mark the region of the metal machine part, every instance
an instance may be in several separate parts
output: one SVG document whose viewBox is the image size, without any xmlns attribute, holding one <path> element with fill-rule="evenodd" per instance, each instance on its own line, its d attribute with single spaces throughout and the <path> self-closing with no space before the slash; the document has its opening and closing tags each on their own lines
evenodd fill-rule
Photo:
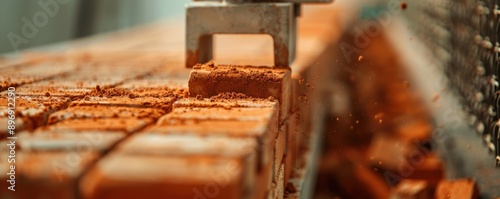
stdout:
<svg viewBox="0 0 500 199">
<path fill-rule="evenodd" d="M 223 0 L 197 0 L 187 5 L 186 18 L 186 67 L 190 68 L 199 63 L 204 63 L 210 61 L 213 56 L 213 35 L 218 34 L 269 34 L 273 39 L 275 67 L 289 67 L 295 57 L 296 39 L 297 35 L 296 26 L 296 17 L 300 15 L 300 3 L 323 3 L 332 2 L 332 0 Z"/>
<path fill-rule="evenodd" d="M 498 78 L 500 74 L 500 46 L 499 42 L 500 14 L 500 0 L 461 0 L 457 1 L 441 0 L 418 1 L 410 12 L 409 17 L 416 31 L 435 54 L 436 61 L 442 62 L 443 69 L 448 78 L 449 85 L 459 97 L 463 107 L 469 118 L 469 123 L 482 138 L 487 148 L 493 155 L 495 165 L 500 168 L 500 113 L 500 94 Z"/>
</svg>

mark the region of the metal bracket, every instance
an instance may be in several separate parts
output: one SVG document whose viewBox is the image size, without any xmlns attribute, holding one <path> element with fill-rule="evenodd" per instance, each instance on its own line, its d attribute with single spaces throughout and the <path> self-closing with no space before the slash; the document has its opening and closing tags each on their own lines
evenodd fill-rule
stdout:
<svg viewBox="0 0 500 199">
<path fill-rule="evenodd" d="M 186 6 L 186 67 L 190 68 L 199 63 L 205 63 L 213 59 L 213 34 L 269 34 L 273 39 L 275 66 L 280 67 L 289 67 L 295 58 L 296 38 L 296 16 L 300 15 L 300 3 L 323 3 L 330 2 L 333 0 L 235 0 L 197 0 L 197 2 L 192 2 Z"/>
</svg>

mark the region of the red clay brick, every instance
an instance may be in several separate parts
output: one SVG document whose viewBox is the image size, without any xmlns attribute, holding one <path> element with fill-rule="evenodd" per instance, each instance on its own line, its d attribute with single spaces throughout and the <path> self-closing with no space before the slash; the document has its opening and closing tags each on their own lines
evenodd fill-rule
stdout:
<svg viewBox="0 0 500 199">
<path fill-rule="evenodd" d="M 113 131 L 118 131 L 122 132 L 129 133 L 135 132 L 143 128 L 147 125 L 153 122 L 153 120 L 148 118 L 143 119 L 133 118 L 109 118 L 105 119 L 81 119 L 65 120 L 43 128 L 45 130 L 66 132 L 67 131 L 76 131 L 80 132 L 85 131 L 100 131 L 104 132 Z"/>
<path fill-rule="evenodd" d="M 246 173 L 245 164 L 237 158 L 205 157 L 145 156 L 117 154 L 112 154 L 100 160 L 82 179 L 79 187 L 83 198 L 94 199 L 112 199 L 117 198 L 121 199 L 144 198 L 166 198 L 187 199 L 207 197 L 212 198 L 246 198 L 247 195 L 252 193 L 251 190 L 246 189 L 247 179 L 252 177 L 253 173 Z M 213 178 L 216 177 L 223 176 L 222 181 Z"/>
<path fill-rule="evenodd" d="M 184 85 L 184 82 L 180 82 L 180 80 L 176 81 L 172 80 L 151 80 L 148 79 L 144 80 L 134 80 L 119 86 L 116 88 L 122 88 L 128 91 L 132 92 L 136 95 L 140 97 L 170 97 L 183 98 L 189 95 L 187 86 Z"/>
<path fill-rule="evenodd" d="M 425 181 L 421 180 L 403 180 L 393 189 L 391 195 L 391 199 L 432 199 L 433 197 L 432 195 L 433 187 Z"/>
<path fill-rule="evenodd" d="M 66 107 L 70 100 L 69 98 L 51 97 L 40 96 L 38 97 L 23 97 L 16 97 L 16 104 L 15 108 L 16 114 L 16 131 L 31 130 L 39 126 L 45 125 L 49 114 Z M 7 124 L 9 114 L 8 113 L 7 96 L 0 96 L 0 122 Z M 7 134 L 7 125 L 0 129 L 0 134 Z"/>
<path fill-rule="evenodd" d="M 399 168 L 403 165 L 407 165 L 407 159 L 410 153 L 411 152 L 417 150 L 417 148 L 402 140 L 388 135 L 378 134 L 373 138 L 368 150 L 367 156 L 369 163 L 373 166 L 394 172 L 398 172 Z"/>
<path fill-rule="evenodd" d="M 407 178 L 411 179 L 426 180 L 430 185 L 435 185 L 445 177 L 444 166 L 440 158 L 433 154 L 424 157 L 420 157 L 414 156 L 414 161 L 413 163 L 410 156 L 410 161 L 407 163 L 415 169 Z"/>
<path fill-rule="evenodd" d="M 78 106 L 93 106 L 97 105 L 108 106 L 134 107 L 139 108 L 152 108 L 161 109 L 168 112 L 171 110 L 172 104 L 176 98 L 170 97 L 157 98 L 153 97 L 141 97 L 129 96 L 134 93 L 129 93 L 125 92 L 124 94 L 120 93 L 119 96 L 113 96 L 109 97 L 105 96 L 99 97 L 98 96 L 92 97 L 86 97 L 80 100 L 72 102 L 69 106 L 71 107 Z M 120 96 L 125 95 L 127 96 Z"/>
<path fill-rule="evenodd" d="M 162 156 L 208 156 L 231 157 L 237 157 L 251 155 L 256 155 L 257 149 L 257 140 L 250 138 L 236 138 L 217 136 L 182 135 L 174 134 L 160 134 L 138 133 L 128 138 L 123 142 L 118 145 L 114 152 L 123 154 L 134 155 L 143 155 L 147 156 L 151 155 Z"/>
<path fill-rule="evenodd" d="M 84 96 L 84 95 L 93 90 L 86 88 L 71 87 L 63 86 L 48 86 L 47 87 L 45 83 L 37 83 L 33 84 L 25 85 L 16 88 L 16 95 L 23 96 L 33 96 L 37 97 L 41 96 L 45 96 L 50 95 L 48 96 L 65 97 L 77 97 Z"/>
<path fill-rule="evenodd" d="M 173 120 L 169 120 L 145 130 L 146 133 L 173 134 L 190 135 L 197 135 L 206 136 L 210 135 L 217 136 L 238 137 L 243 138 L 254 138 L 259 140 L 258 151 L 259 149 L 259 158 L 260 165 L 264 165 L 268 162 L 272 162 L 271 159 L 273 157 L 274 141 L 277 131 L 277 127 L 269 126 L 266 122 L 258 121 L 245 121 L 223 120 L 198 120 L 194 119 L 192 120 L 182 120 L 175 124 Z"/>
<path fill-rule="evenodd" d="M 28 87 L 21 90 L 23 95 L 35 95 L 37 94 L 36 90 L 44 89 L 50 89 L 56 96 L 64 91 L 71 93 L 81 90 L 89 91 L 99 85 L 102 88 L 107 88 L 115 86 L 127 80 L 133 79 L 144 75 L 151 71 L 151 67 L 128 64 L 113 63 L 113 64 L 104 65 L 100 64 L 85 64 L 77 70 L 67 75 L 54 77 L 52 80 L 41 81 L 34 84 L 28 85 Z M 29 94 L 29 88 L 35 89 L 34 93 Z M 138 73 L 137 70 L 138 67 L 142 68 Z"/>
<path fill-rule="evenodd" d="M 56 62 L 52 63 L 48 62 L 48 63 L 31 64 L 12 67 L 2 68 L 0 70 L 0 92 L 12 86 L 17 86 L 42 80 L 50 78 L 67 73 L 76 69 L 77 65 L 73 63 L 66 63 L 62 62 L 60 63 Z M 48 67 L 51 70 L 47 70 Z"/>
<path fill-rule="evenodd" d="M 272 194 L 271 183 L 272 180 L 276 181 L 279 177 L 279 167 L 283 159 L 286 146 L 286 135 L 282 130 L 278 130 L 278 119 L 276 107 L 276 102 L 257 99 L 253 100 L 245 99 L 232 100 L 228 99 L 182 99 L 174 103 L 174 108 L 172 113 L 166 115 L 159 120 L 157 126 L 150 128 L 146 132 L 177 134 L 216 135 L 234 137 L 245 137 L 249 138 L 254 137 L 259 141 L 259 163 L 261 172 L 258 173 L 259 188 L 257 188 L 256 196 L 261 198 L 268 194 Z"/>
<path fill-rule="evenodd" d="M 438 199 L 447 199 L 451 198 L 456 199 L 474 199 L 478 198 L 479 194 L 479 190 L 475 181 L 470 179 L 459 179 L 461 180 L 445 181 L 441 181 L 438 185 L 435 192 L 435 198 Z"/>
<path fill-rule="evenodd" d="M 263 99 L 214 99 L 204 98 L 200 99 L 192 98 L 184 98 L 174 102 L 173 107 L 176 108 L 224 108 L 228 109 L 233 108 L 260 108 L 277 107 L 277 103 L 273 100 Z"/>
<path fill-rule="evenodd" d="M 281 175 L 280 167 L 284 161 L 285 154 L 287 145 L 287 139 L 286 130 L 282 128 L 286 128 L 286 126 L 282 126 L 279 131 L 275 141 L 274 154 L 274 176 L 273 178 L 275 183 L 277 183 L 276 179 L 277 180 L 281 178 L 279 175 Z M 287 168 L 284 168 L 283 172 L 287 172 L 286 171 Z"/>
<path fill-rule="evenodd" d="M 79 152 L 86 151 L 97 151 L 102 152 L 108 150 L 116 143 L 125 137 L 126 134 L 122 132 L 100 132 L 96 131 L 78 132 L 66 132 L 50 131 L 38 130 L 33 133 L 22 132 L 17 135 L 18 139 L 17 144 L 22 151 L 56 151 L 63 152 L 69 150 L 75 150 Z"/>
<path fill-rule="evenodd" d="M 5 188 L 0 189 L 0 198 L 24 198 L 41 199 L 45 198 L 58 199 L 76 199 L 76 191 L 77 180 L 79 176 L 91 163 L 97 159 L 98 155 L 93 152 L 80 152 L 76 151 L 58 152 L 26 152 L 18 151 L 16 154 L 16 161 L 15 165 L 16 169 L 16 191 L 14 192 L 7 189 L 7 175 L 4 174 L 0 176 L 0 185 Z M 0 161 L 0 172 L 5 173 L 9 173 L 8 167 L 11 165 L 4 161 Z"/>
<path fill-rule="evenodd" d="M 175 108 L 171 113 L 166 116 L 163 120 L 167 119 L 193 119 L 208 120 L 212 119 L 219 120 L 234 120 L 232 119 L 241 120 L 270 120 L 273 116 L 272 114 L 276 108 L 272 107 L 252 108 L 197 108 L 186 107 L 188 108 Z"/>
<path fill-rule="evenodd" d="M 278 199 L 282 199 L 284 197 L 285 187 L 284 181 L 285 169 L 286 169 L 284 164 L 280 164 L 277 171 L 275 171 L 275 174 L 276 176 L 273 183 L 272 192 L 272 198 Z"/>
<path fill-rule="evenodd" d="M 188 89 L 188 84 L 187 80 L 183 79 L 174 79 L 167 77 L 161 78 L 157 78 L 154 76 L 148 76 L 142 79 L 128 81 L 117 87 L 118 88 L 129 89 L 132 91 L 136 92 L 140 92 L 145 89 L 156 89 L 160 90 L 177 89 Z"/>
<path fill-rule="evenodd" d="M 161 132 L 182 133 L 189 133 L 213 135 L 221 135 L 235 137 L 254 137 L 266 143 L 272 144 L 268 150 L 271 150 L 275 148 L 274 144 L 278 134 L 277 110 L 274 108 L 224 108 L 204 108 L 206 107 L 196 108 L 179 107 L 174 109 L 173 112 L 164 116 L 158 120 L 156 129 Z M 193 121 L 196 125 L 192 125 Z"/>
<path fill-rule="evenodd" d="M 156 119 L 168 112 L 161 109 L 128 107 L 118 106 L 92 105 L 94 106 L 76 106 L 70 107 L 64 110 L 51 114 L 48 120 L 48 123 L 51 124 L 70 119 L 79 119 L 92 118 L 96 119 L 115 118 L 147 118 Z"/>
<path fill-rule="evenodd" d="M 297 143 L 297 147 L 296 151 L 298 156 L 300 147 L 305 147 L 309 145 L 309 133 L 311 132 L 313 119 L 312 116 L 312 110 L 313 108 L 311 104 L 312 102 L 309 95 L 312 89 L 308 88 L 309 82 L 304 79 L 300 74 L 294 72 L 292 75 L 292 96 L 292 104 L 291 113 L 289 117 L 290 134 L 295 134 Z"/>
<path fill-rule="evenodd" d="M 303 141 L 299 139 L 299 134 L 304 134 L 304 132 L 300 131 L 300 127 L 301 123 L 298 119 L 298 113 L 291 114 L 287 127 L 285 127 L 287 135 L 285 157 L 284 164 L 285 162 L 285 186 L 289 181 L 289 179 L 293 174 L 294 169 L 298 167 L 297 162 L 299 154 L 299 143 Z"/>
<path fill-rule="evenodd" d="M 290 99 L 291 92 L 290 69 L 282 68 L 257 67 L 243 66 L 214 66 L 212 62 L 204 65 L 198 65 L 194 66 L 189 79 L 189 90 L 192 97 L 200 96 L 207 98 L 228 92 L 241 93 L 251 97 L 262 98 L 267 98 L 272 97 L 280 102 L 280 124 L 286 119 L 289 112 L 291 104 Z"/>
<path fill-rule="evenodd" d="M 34 129 L 35 124 L 32 124 L 30 120 L 27 120 L 27 118 L 21 118 L 19 117 L 14 120 L 16 128 L 16 131 L 30 130 Z M 2 139 L 10 136 L 10 131 L 7 124 L 8 124 L 9 118 L 4 116 L 0 116 L 0 124 L 4 124 L 0 129 L 0 139 Z"/>
</svg>

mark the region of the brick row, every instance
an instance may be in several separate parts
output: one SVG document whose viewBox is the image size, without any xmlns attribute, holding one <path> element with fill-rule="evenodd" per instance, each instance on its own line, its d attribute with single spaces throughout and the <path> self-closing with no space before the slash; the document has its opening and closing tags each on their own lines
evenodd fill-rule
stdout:
<svg viewBox="0 0 500 199">
<path fill-rule="evenodd" d="M 6 90 L 9 87 L 14 87 L 39 81 L 48 79 L 62 75 L 73 71 L 78 68 L 77 64 L 73 62 L 63 61 L 45 61 L 47 62 L 35 63 L 26 63 L 19 65 L 15 65 L 12 67 L 6 67 L 0 68 L 1 75 L 0 76 L 0 91 Z M 50 68 L 50 70 L 47 69 Z"/>
<path fill-rule="evenodd" d="M 111 155 L 102 159 L 82 181 L 82 190 L 86 198 L 105 198 L 111 195 L 119 197 L 143 195 L 159 197 L 191 198 L 200 196 L 215 198 L 262 198 L 271 190 L 272 173 L 275 164 L 281 165 L 281 162 L 275 162 L 277 156 L 275 148 L 277 144 L 275 139 L 278 132 L 278 116 L 277 103 L 269 101 L 255 102 L 243 100 L 239 102 L 234 100 L 232 102 L 203 100 L 189 99 L 181 99 L 175 103 L 172 112 L 160 118 L 156 124 L 131 137 L 119 145 Z M 139 165 L 118 164 L 133 160 L 139 162 L 143 165 L 149 165 L 146 169 L 157 172 L 142 175 L 144 169 L 136 169 Z M 208 175 L 223 175 L 220 173 L 229 172 L 225 176 L 227 181 L 222 183 Z M 115 171 L 127 171 L 130 176 L 130 181 L 123 180 Z M 158 180 L 147 180 L 144 175 L 162 175 Z M 158 171 L 166 165 L 170 165 L 168 170 Z M 226 165 L 233 165 L 235 169 L 227 170 Z M 143 186 L 137 186 L 134 182 L 142 182 Z M 218 194 L 211 192 L 215 189 Z M 172 187 L 167 189 L 159 187 Z M 178 179 L 173 181 L 166 179 Z"/>
<path fill-rule="evenodd" d="M 210 63 L 196 65 L 191 73 L 189 82 L 190 96 L 200 98 L 213 98 L 217 99 L 238 98 L 274 99 L 278 101 L 279 116 L 278 123 L 278 135 L 275 137 L 276 141 L 273 172 L 273 186 L 270 196 L 275 197 L 281 197 L 284 193 L 285 186 L 292 175 L 297 162 L 295 158 L 298 153 L 299 144 L 297 143 L 296 134 L 299 131 L 304 130 L 301 120 L 293 120 L 294 125 L 290 125 L 291 115 L 294 115 L 292 107 L 300 103 L 294 104 L 293 94 L 297 92 L 293 86 L 290 69 L 260 67 L 217 65 Z M 221 117 L 217 112 L 224 112 L 224 108 L 216 108 L 210 107 L 205 109 L 211 109 L 212 114 L 205 114 L 198 110 L 191 110 L 192 115 L 204 115 L 204 117 Z M 240 117 L 250 117 L 251 111 L 239 112 Z M 185 112 L 187 109 L 179 109 Z M 280 168 L 283 162 L 283 169 Z M 237 93 L 241 93 L 240 97 Z M 168 121 L 172 121 L 171 117 Z"/>
<path fill-rule="evenodd" d="M 50 114 L 67 107 L 71 100 L 70 98 L 64 97 L 53 97 L 37 96 L 33 97 L 25 96 L 17 96 L 15 104 L 15 115 L 16 131 L 28 130 L 32 130 L 39 126 L 45 125 Z M 7 124 L 9 114 L 8 113 L 8 97 L 4 94 L 0 94 L 0 123 Z M 7 125 L 4 125 L 4 127 L 0 129 L 0 137 L 6 137 L 8 132 Z"/>
</svg>

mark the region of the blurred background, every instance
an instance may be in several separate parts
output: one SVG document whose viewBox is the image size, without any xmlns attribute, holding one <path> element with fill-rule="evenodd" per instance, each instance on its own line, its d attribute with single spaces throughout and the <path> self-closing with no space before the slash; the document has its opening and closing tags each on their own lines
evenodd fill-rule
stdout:
<svg viewBox="0 0 500 199">
<path fill-rule="evenodd" d="M 32 0 L 34 3 L 26 3 L 26 1 L 12 1 L 2 0 L 0 4 L 0 54 L 7 53 L 15 51 L 15 47 L 18 46 L 18 50 L 61 41 L 122 29 L 136 25 L 147 23 L 151 23 L 175 15 L 182 15 L 184 12 L 184 4 L 190 0 L 143 0 L 139 1 L 135 0 L 108 0 L 104 1 L 96 0 Z M 23 27 L 32 23 L 36 30 L 32 38 L 28 38 L 23 35 Z M 35 20 L 41 22 L 37 25 Z M 24 31 L 30 33 L 28 29 Z"/>
</svg>

